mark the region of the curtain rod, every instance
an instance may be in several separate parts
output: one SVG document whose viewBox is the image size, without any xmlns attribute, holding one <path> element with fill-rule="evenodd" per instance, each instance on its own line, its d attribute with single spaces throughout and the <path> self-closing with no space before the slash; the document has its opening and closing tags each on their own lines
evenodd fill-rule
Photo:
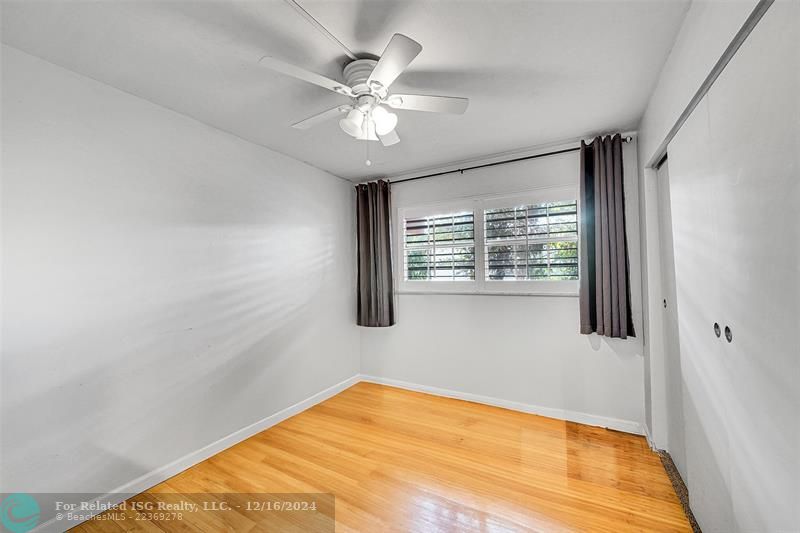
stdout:
<svg viewBox="0 0 800 533">
<path fill-rule="evenodd" d="M 408 178 L 393 180 L 388 180 L 392 183 L 397 183 L 429 178 L 455 173 L 462 173 L 466 171 L 506 164 L 566 153 L 572 152 L 580 150 L 581 146 L 570 148 L 527 156 L 504 160 L 467 167 L 455 169 Z M 622 141 L 626 143 L 631 142 L 632 138 L 631 136 L 622 137 Z"/>
</svg>

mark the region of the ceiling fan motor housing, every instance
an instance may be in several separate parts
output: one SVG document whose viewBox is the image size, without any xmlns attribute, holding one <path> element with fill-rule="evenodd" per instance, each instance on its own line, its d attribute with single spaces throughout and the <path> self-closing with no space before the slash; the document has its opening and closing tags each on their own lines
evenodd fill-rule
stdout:
<svg viewBox="0 0 800 533">
<path fill-rule="evenodd" d="M 354 94 L 357 96 L 372 94 L 382 98 L 386 96 L 386 89 L 378 84 L 370 86 L 367 81 L 375 66 L 377 61 L 370 59 L 359 59 L 349 63 L 344 67 L 343 72 L 346 84 L 352 88 Z"/>
</svg>

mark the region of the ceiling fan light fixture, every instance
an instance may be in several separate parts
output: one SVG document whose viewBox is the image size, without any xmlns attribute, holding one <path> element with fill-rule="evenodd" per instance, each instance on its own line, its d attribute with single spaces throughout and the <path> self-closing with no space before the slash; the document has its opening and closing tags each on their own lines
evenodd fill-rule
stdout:
<svg viewBox="0 0 800 533">
<path fill-rule="evenodd" d="M 379 135 L 385 135 L 392 131 L 397 126 L 398 118 L 396 114 L 388 112 L 385 108 L 378 106 L 370 113 L 375 124 L 375 132 Z"/>
<path fill-rule="evenodd" d="M 362 112 L 356 109 L 354 109 L 349 112 L 347 116 L 339 121 L 340 128 L 350 136 L 358 138 L 358 136 L 362 134 L 362 127 L 364 120 L 364 116 Z"/>
<path fill-rule="evenodd" d="M 358 58 L 345 48 L 350 61 L 342 68 L 343 81 L 339 81 L 269 56 L 262 57 L 258 62 L 274 71 L 348 97 L 352 102 L 316 114 L 291 125 L 297 130 L 307 130 L 313 126 L 337 117 L 341 129 L 356 140 L 379 141 L 385 147 L 400 143 L 400 138 L 395 130 L 399 119 L 391 110 L 416 111 L 435 113 L 463 114 L 466 110 L 469 100 L 465 98 L 447 96 L 408 94 L 389 94 L 390 87 L 420 53 L 423 47 L 417 42 L 403 34 L 395 33 L 378 59 Z M 340 45 L 337 39 L 326 32 L 327 36 Z M 287 0 L 294 5 L 296 0 Z"/>
</svg>

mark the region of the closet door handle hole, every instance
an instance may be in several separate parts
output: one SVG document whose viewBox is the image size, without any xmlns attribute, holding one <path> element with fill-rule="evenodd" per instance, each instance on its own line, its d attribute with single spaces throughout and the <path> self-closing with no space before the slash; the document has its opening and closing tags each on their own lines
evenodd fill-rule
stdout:
<svg viewBox="0 0 800 533">
<path fill-rule="evenodd" d="M 721 329 L 719 324 L 715 322 L 713 326 L 714 332 L 717 338 L 719 338 L 721 335 Z"/>
<path fill-rule="evenodd" d="M 726 325 L 724 332 L 725 330 L 725 337 L 728 343 L 732 342 L 732 333 L 731 329 L 727 326 Z"/>
</svg>

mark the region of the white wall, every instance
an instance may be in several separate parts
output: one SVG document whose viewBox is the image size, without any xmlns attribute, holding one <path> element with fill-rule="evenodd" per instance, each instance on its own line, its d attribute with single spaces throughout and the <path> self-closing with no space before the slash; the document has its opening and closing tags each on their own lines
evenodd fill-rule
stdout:
<svg viewBox="0 0 800 533">
<path fill-rule="evenodd" d="M 376 377 L 541 407 L 543 411 L 570 417 L 578 413 L 591 416 L 581 420 L 614 419 L 629 422 L 618 427 L 639 427 L 644 417 L 642 344 L 640 339 L 619 340 L 580 335 L 578 299 L 574 297 L 472 295 L 429 295 L 401 294 L 398 298 L 398 324 L 391 328 L 362 329 L 362 373 Z M 483 194 L 502 194 L 540 187 L 569 184 L 577 185 L 579 170 L 578 152 L 423 180 L 393 185 L 393 206 L 399 208 Z M 626 143 L 624 150 L 626 201 L 632 276 L 632 301 L 636 331 L 640 331 L 641 321 L 638 233 L 636 147 Z"/>
<path fill-rule="evenodd" d="M 663 309 L 662 300 L 666 295 L 661 283 L 663 259 L 660 252 L 658 183 L 654 170 L 646 168 L 670 130 L 756 5 L 757 0 L 694 0 L 690 5 L 679 33 L 660 75 L 640 124 L 638 150 L 642 221 L 641 242 L 643 274 L 645 355 L 647 367 L 647 412 L 648 429 L 655 445 L 662 449 L 670 449 L 670 423 L 678 440 L 673 439 L 671 448 L 675 451 L 682 432 L 675 426 L 676 420 L 669 412 L 669 402 L 678 405 L 679 399 L 670 395 L 667 381 L 669 356 L 666 352 L 662 319 Z M 683 468 L 680 451 L 676 451 L 676 459 L 679 469 Z"/>
<path fill-rule="evenodd" d="M 354 322 L 354 244 L 352 186 L 339 178 L 5 46 L 2 50 L 2 225 L 3 229 L 2 450 L 2 490 L 104 493 L 359 373 L 359 334 Z"/>
</svg>

